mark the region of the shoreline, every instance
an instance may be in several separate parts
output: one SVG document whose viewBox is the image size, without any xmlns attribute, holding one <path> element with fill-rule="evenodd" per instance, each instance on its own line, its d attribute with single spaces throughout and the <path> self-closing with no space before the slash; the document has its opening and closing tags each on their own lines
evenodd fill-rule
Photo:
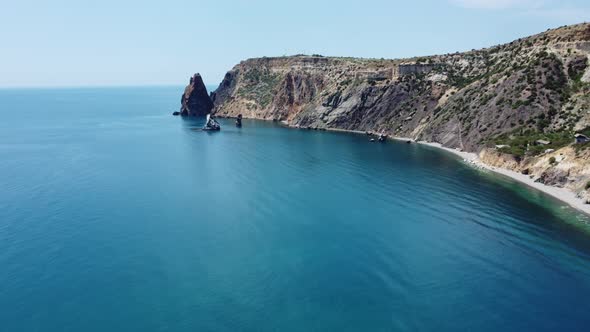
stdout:
<svg viewBox="0 0 590 332">
<path fill-rule="evenodd" d="M 542 192 L 556 199 L 583 214 L 590 216 L 590 204 L 585 204 L 582 199 L 578 198 L 574 192 L 566 188 L 557 187 L 543 184 L 535 181 L 528 176 L 511 170 L 488 165 L 481 161 L 479 157 L 476 153 L 462 151 L 446 147 L 439 143 L 423 141 L 417 141 L 411 138 L 393 136 L 389 136 L 389 138 L 396 141 L 405 142 L 411 141 L 412 143 L 419 144 L 439 149 L 453 154 L 460 157 L 466 164 L 479 169 L 489 171 L 501 176 L 505 176 L 529 187 Z M 325 129 L 329 131 L 346 132 L 358 134 L 365 134 L 364 131 L 329 128 Z"/>
<path fill-rule="evenodd" d="M 388 135 L 388 139 L 403 142 L 409 141 L 413 144 L 419 144 L 442 150 L 450 153 L 461 158 L 463 162 L 475 168 L 492 172 L 496 174 L 510 178 L 518 182 L 552 197 L 574 209 L 578 212 L 590 217 L 590 204 L 585 204 L 581 199 L 576 196 L 576 193 L 565 188 L 551 186 L 536 182 L 528 176 L 517 172 L 506 169 L 488 165 L 481 161 L 477 153 L 461 151 L 455 149 L 442 146 L 440 143 L 423 141 L 417 141 L 411 138 Z M 285 121 L 280 121 L 280 124 L 288 128 L 306 130 L 318 130 L 366 135 L 366 131 L 335 128 L 308 128 L 290 125 Z M 377 132 L 368 131 L 373 134 Z"/>
<path fill-rule="evenodd" d="M 582 199 L 578 198 L 574 192 L 566 188 L 557 187 L 543 184 L 535 181 L 528 176 L 514 171 L 502 168 L 491 166 L 482 162 L 476 153 L 461 151 L 442 146 L 440 143 L 421 141 L 412 141 L 416 143 L 440 149 L 451 153 L 462 158 L 464 162 L 473 167 L 493 172 L 493 173 L 508 177 L 529 187 L 542 192 L 566 204 L 579 212 L 583 213 L 588 216 L 590 216 L 590 204 L 585 204 Z M 395 140 L 408 140 L 404 138 L 392 138 Z"/>
</svg>

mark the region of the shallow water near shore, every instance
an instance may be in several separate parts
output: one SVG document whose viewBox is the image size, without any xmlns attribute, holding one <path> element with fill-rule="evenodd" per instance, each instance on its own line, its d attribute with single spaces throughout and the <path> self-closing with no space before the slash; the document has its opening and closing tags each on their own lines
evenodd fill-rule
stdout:
<svg viewBox="0 0 590 332">
<path fill-rule="evenodd" d="M 453 155 L 432 148 L 403 142 L 369 143 L 365 136 L 345 133 L 288 129 L 271 122 L 244 120 L 244 128 L 236 128 L 231 120 L 220 120 L 223 130 L 216 133 L 201 132 L 203 119 L 185 119 L 169 115 L 178 108 L 182 87 L 152 87 L 148 88 L 107 88 L 0 90 L 0 262 L 0 328 L 6 331 L 427 331 L 587 331 L 590 324 L 590 244 L 588 217 L 552 198 L 512 180 L 472 168 Z"/>
</svg>

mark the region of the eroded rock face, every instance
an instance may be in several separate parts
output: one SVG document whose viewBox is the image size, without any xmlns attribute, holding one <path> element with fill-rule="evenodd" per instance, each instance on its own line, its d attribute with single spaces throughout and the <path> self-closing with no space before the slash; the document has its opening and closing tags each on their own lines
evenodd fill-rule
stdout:
<svg viewBox="0 0 590 332">
<path fill-rule="evenodd" d="M 181 105 L 180 114 L 184 116 L 203 116 L 210 113 L 213 108 L 213 102 L 208 94 L 201 75 L 197 73 L 192 76 L 181 98 Z"/>
<path fill-rule="evenodd" d="M 280 121 L 295 127 L 320 129 L 333 128 L 384 133 L 388 135 L 441 143 L 444 147 L 457 148 L 470 152 L 483 152 L 482 159 L 488 164 L 523 172 L 545 183 L 577 190 L 586 186 L 590 178 L 590 157 L 585 153 L 572 153 L 569 147 L 541 155 L 519 158 L 501 154 L 493 149 L 500 137 L 523 136 L 527 133 L 567 133 L 581 131 L 590 126 L 590 85 L 583 82 L 590 82 L 590 24 L 586 23 L 551 30 L 505 44 L 468 52 L 407 59 L 368 59 L 310 56 L 263 57 L 243 61 L 230 70 L 212 96 L 214 107 L 212 113 L 221 116 L 234 117 L 241 113 L 246 118 Z"/>
<path fill-rule="evenodd" d="M 362 59 L 314 56 L 268 57 L 244 60 L 229 71 L 213 95 L 215 115 L 232 117 L 242 113 L 247 118 L 281 121 L 293 126 L 304 127 L 333 128 L 382 132 L 396 136 L 438 142 L 445 146 L 477 153 L 496 137 L 522 130 L 553 132 L 563 130 L 581 130 L 590 124 L 590 99 L 589 88 L 577 82 L 588 70 L 588 58 L 590 54 L 590 24 L 580 24 L 551 30 L 506 44 L 468 52 L 409 59 Z"/>
<path fill-rule="evenodd" d="M 523 173 L 524 169 L 522 169 L 521 160 L 511 155 L 502 153 L 490 148 L 484 148 L 479 154 L 479 158 L 486 164 L 494 167 L 498 167 L 515 171 Z M 530 169 L 527 168 L 525 173 L 530 173 Z"/>
<path fill-rule="evenodd" d="M 553 186 L 567 188 L 575 192 L 583 192 L 586 196 L 587 186 L 590 176 L 590 150 L 583 150 L 579 151 L 573 146 L 568 146 L 552 152 L 547 153 L 534 157 L 526 157 L 522 160 L 511 155 L 499 152 L 493 149 L 485 148 L 479 153 L 480 159 L 488 165 L 501 168 L 507 169 L 527 175 L 537 182 Z"/>
</svg>

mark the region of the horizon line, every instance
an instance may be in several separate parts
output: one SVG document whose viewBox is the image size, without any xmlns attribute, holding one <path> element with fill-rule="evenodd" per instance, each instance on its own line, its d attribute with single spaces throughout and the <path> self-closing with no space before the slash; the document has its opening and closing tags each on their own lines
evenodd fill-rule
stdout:
<svg viewBox="0 0 590 332">
<path fill-rule="evenodd" d="M 105 84 L 99 84 L 95 85 L 91 84 L 71 85 L 26 85 L 4 86 L 0 86 L 0 90 L 8 90 L 31 89 L 74 89 L 97 88 L 133 88 L 166 87 L 184 87 L 186 84 L 180 84 L 155 83 L 153 84 L 115 84 L 111 85 Z M 210 84 L 205 82 L 205 86 L 216 86 L 220 83 Z"/>
</svg>

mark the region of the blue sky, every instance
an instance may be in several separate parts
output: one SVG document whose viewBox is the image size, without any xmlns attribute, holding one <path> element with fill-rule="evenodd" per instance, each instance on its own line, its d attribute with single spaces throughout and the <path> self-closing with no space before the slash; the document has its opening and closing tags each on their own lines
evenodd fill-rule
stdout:
<svg viewBox="0 0 590 332">
<path fill-rule="evenodd" d="M 244 58 L 304 53 L 343 56 L 395 58 L 462 51 L 501 43 L 563 25 L 590 21 L 590 1 L 573 0 L 567 1 L 491 0 L 388 1 L 384 0 L 346 1 L 297 0 L 201 1 L 169 0 L 165 1 L 107 0 L 98 1 L 44 0 L 0 0 L 0 87 L 29 86 L 64 86 L 184 84 L 192 73 L 201 72 L 207 84 L 217 84 L 231 67 Z"/>
</svg>

